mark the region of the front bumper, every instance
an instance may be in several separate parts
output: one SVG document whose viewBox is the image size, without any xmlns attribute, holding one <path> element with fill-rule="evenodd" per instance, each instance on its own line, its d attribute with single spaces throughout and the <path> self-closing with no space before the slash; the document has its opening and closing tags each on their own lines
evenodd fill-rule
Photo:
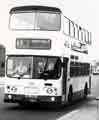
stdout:
<svg viewBox="0 0 99 120">
<path fill-rule="evenodd" d="M 22 103 L 20 102 L 25 103 L 29 102 L 32 103 L 53 103 L 60 104 L 61 103 L 62 97 L 60 96 L 31 96 L 19 95 L 9 94 L 5 94 L 4 97 L 4 102 L 15 103 Z"/>
</svg>

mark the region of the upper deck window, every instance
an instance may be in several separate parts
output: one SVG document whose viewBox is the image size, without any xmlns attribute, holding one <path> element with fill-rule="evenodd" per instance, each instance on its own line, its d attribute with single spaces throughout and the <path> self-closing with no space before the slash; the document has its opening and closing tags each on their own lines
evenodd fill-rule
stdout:
<svg viewBox="0 0 99 120">
<path fill-rule="evenodd" d="M 74 24 L 71 20 L 70 22 L 70 36 L 73 37 L 74 37 Z"/>
<path fill-rule="evenodd" d="M 74 31 L 75 37 L 77 40 L 78 38 L 78 25 L 76 24 L 74 24 L 74 28 L 75 32 Z"/>
<path fill-rule="evenodd" d="M 10 24 L 10 28 L 14 30 L 45 30 L 56 31 L 60 30 L 61 22 L 60 13 L 50 12 L 16 12 L 11 14 Z"/>
<path fill-rule="evenodd" d="M 34 29 L 34 24 L 35 14 L 33 13 L 15 13 L 17 14 L 13 14 L 11 15 L 10 24 L 11 29 Z"/>
</svg>

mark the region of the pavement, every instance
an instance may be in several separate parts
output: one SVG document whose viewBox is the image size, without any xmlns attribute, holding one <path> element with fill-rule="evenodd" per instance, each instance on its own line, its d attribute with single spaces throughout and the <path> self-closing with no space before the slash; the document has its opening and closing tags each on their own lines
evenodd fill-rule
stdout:
<svg viewBox="0 0 99 120">
<path fill-rule="evenodd" d="M 71 112 L 68 113 L 64 115 L 58 119 L 56 120 L 99 120 L 99 98 L 98 100 L 99 97 L 96 98 L 98 99 L 92 98 L 92 94 L 91 96 L 88 96 L 89 101 L 82 106 L 81 104 L 81 107 L 71 111 Z"/>
<path fill-rule="evenodd" d="M 56 120 L 99 120 L 96 118 L 98 118 L 96 109 L 94 112 L 91 110 L 87 111 L 78 109 L 79 110 L 75 110 L 63 116 Z"/>
</svg>

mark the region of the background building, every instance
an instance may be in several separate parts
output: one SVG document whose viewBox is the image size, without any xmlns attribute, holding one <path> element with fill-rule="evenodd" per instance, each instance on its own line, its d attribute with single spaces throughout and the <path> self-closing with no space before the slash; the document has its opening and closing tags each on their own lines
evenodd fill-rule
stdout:
<svg viewBox="0 0 99 120">
<path fill-rule="evenodd" d="M 0 45 L 0 76 L 4 76 L 5 74 L 5 47 L 2 45 Z"/>
</svg>

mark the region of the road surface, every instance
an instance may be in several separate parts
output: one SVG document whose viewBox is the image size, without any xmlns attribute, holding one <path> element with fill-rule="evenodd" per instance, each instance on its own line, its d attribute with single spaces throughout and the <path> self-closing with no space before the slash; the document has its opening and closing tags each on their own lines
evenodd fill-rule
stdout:
<svg viewBox="0 0 99 120">
<path fill-rule="evenodd" d="M 68 106 L 63 108 L 51 109 L 46 108 L 48 107 L 43 108 L 38 106 L 39 107 L 20 107 L 18 104 L 6 103 L 3 102 L 3 87 L 0 87 L 0 120 L 99 120 L 99 101 L 95 99 L 97 97 L 98 99 L 99 93 L 99 75 L 94 75 L 92 78 L 92 92 L 91 96 L 87 96 L 89 97 L 85 100 L 81 100 L 77 102 L 71 106 Z"/>
</svg>

